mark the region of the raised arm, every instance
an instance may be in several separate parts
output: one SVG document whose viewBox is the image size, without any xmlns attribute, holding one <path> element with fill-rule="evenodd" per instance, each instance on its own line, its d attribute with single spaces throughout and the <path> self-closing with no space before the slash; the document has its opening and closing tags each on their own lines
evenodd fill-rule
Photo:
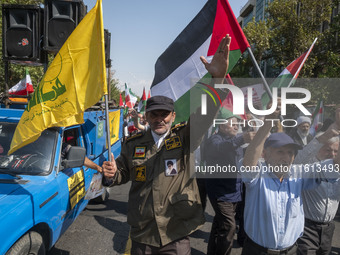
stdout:
<svg viewBox="0 0 340 255">
<path fill-rule="evenodd" d="M 134 109 L 130 109 L 132 110 L 129 110 L 130 115 L 131 114 L 134 124 L 134 126 L 138 129 L 142 131 L 145 130 L 145 126 L 141 124 L 140 123 L 138 119 L 138 115 L 136 110 Z"/>
<path fill-rule="evenodd" d="M 220 79 L 220 83 L 223 83 L 223 81 L 227 73 L 227 72 L 229 65 L 229 57 L 231 37 L 230 37 L 228 33 L 221 41 L 215 54 L 212 59 L 212 60 L 209 64 L 205 58 L 205 57 L 201 56 L 200 58 L 206 69 L 212 76 L 212 77 L 216 79 Z"/>
<path fill-rule="evenodd" d="M 207 105 L 207 109 L 209 109 L 209 113 L 206 115 L 201 115 L 201 110 L 199 107 L 195 112 L 190 115 L 189 124 L 186 130 L 186 136 L 190 141 L 190 150 L 193 151 L 199 146 L 202 140 L 205 133 L 211 125 L 215 116 L 218 111 L 220 106 L 218 104 L 216 105 L 210 100 L 208 100 Z M 224 83 L 224 79 L 227 73 L 228 68 L 229 64 L 229 49 L 231 38 L 228 34 L 221 41 L 217 50 L 212 59 L 210 63 L 202 56 L 200 58 L 206 69 L 213 78 L 210 85 L 214 87 L 214 84 L 220 84 Z M 221 90 L 216 90 L 222 100 L 226 97 L 226 93 Z"/>
</svg>

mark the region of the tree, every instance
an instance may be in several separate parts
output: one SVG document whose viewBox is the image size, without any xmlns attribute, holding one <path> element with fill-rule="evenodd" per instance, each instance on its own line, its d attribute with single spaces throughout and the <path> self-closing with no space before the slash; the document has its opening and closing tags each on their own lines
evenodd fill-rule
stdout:
<svg viewBox="0 0 340 255">
<path fill-rule="evenodd" d="M 316 37 L 318 37 L 318 41 L 300 73 L 298 78 L 334 78 L 339 76 L 340 70 L 340 14 L 336 15 L 332 14 L 332 10 L 338 6 L 340 0 L 274 0 L 266 10 L 266 20 L 256 23 L 255 20 L 247 24 L 244 30 L 246 36 L 254 51 L 254 55 L 258 61 L 267 61 L 273 63 L 273 69 L 282 70 L 309 48 Z M 333 95 L 339 95 L 340 89 L 334 86 L 316 86 L 314 82 L 309 84 L 305 84 L 304 87 L 312 91 L 312 99 L 309 103 L 316 103 L 320 97 L 324 98 L 327 103 L 335 103 L 336 98 Z M 252 66 L 249 56 L 244 56 L 243 63 Z M 249 73 L 249 67 L 244 74 L 245 75 Z M 241 75 L 238 77 L 246 77 Z"/>
<path fill-rule="evenodd" d="M 10 87 L 14 85 L 23 78 L 25 77 L 25 70 L 26 66 L 14 64 L 9 64 L 9 82 L 8 86 Z M 34 87 L 37 86 L 44 73 L 43 67 L 27 67 L 29 71 Z M 5 92 L 5 70 L 3 58 L 2 53 L 2 42 L 0 45 L 0 92 Z M 2 3 L 5 4 L 22 4 L 39 5 L 43 3 L 43 0 L 3 0 Z M 3 39 L 2 30 L 2 10 L 0 13 L 0 35 Z"/>
<path fill-rule="evenodd" d="M 322 25 L 330 21 L 332 6 L 332 0 L 321 0 L 317 1 L 311 0 L 274 0 L 269 6 L 267 10 L 268 16 L 268 27 L 273 33 L 270 42 L 271 56 L 274 58 L 276 67 L 284 67 L 299 56 L 309 48 L 315 38 L 318 37 L 318 42 L 313 50 L 300 75 L 300 77 L 319 77 L 316 68 L 318 62 L 323 61 L 321 52 L 323 52 L 327 43 L 325 39 L 327 33 L 322 33 Z"/>
<path fill-rule="evenodd" d="M 244 33 L 250 44 L 253 52 L 254 56 L 260 64 L 262 60 L 266 60 L 270 51 L 270 39 L 272 36 L 272 31 L 268 27 L 267 22 L 262 20 L 256 23 L 254 17 L 253 20 L 247 24 L 244 30 Z M 238 63 L 232 71 L 230 75 L 233 77 L 237 77 L 241 78 L 253 77 L 250 73 L 254 70 L 252 62 L 250 58 L 247 51 L 240 59 Z"/>
<path fill-rule="evenodd" d="M 258 62 L 272 58 L 274 63 L 274 68 L 282 69 L 308 49 L 317 36 L 318 40 L 299 77 L 337 77 L 339 73 L 340 59 L 340 15 L 332 16 L 332 10 L 339 4 L 339 0 L 321 0 L 317 1 L 311 0 L 274 0 L 266 10 L 267 15 L 266 20 L 258 22 L 253 21 L 248 23 L 244 31 L 249 42 L 254 49 L 254 54 Z"/>
<path fill-rule="evenodd" d="M 111 96 L 111 100 L 114 100 L 116 104 L 117 107 L 119 103 L 119 99 L 120 91 L 118 87 L 119 79 L 115 78 L 114 79 L 115 71 L 114 69 L 110 74 L 110 79 Z"/>
<path fill-rule="evenodd" d="M 270 30 L 266 21 L 262 20 L 258 22 L 255 22 L 255 18 L 253 18 L 252 22 L 248 23 L 245 29 L 244 28 L 244 32 L 248 40 L 251 44 L 255 58 L 260 62 L 261 62 L 263 58 L 264 60 L 268 54 L 268 52 L 270 48 L 270 38 L 272 38 L 272 33 L 274 32 Z"/>
</svg>

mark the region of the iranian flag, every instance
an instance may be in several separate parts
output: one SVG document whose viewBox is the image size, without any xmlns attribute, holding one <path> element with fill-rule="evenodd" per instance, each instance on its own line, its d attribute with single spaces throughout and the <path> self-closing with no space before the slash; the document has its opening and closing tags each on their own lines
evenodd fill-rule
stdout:
<svg viewBox="0 0 340 255">
<path fill-rule="evenodd" d="M 143 114 L 144 114 L 147 100 L 145 90 L 145 86 L 143 89 L 143 93 L 140 101 L 138 105 L 138 112 L 142 113 Z"/>
<path fill-rule="evenodd" d="M 313 120 L 312 119 L 312 124 L 310 128 L 310 132 L 314 137 L 319 127 L 319 123 L 322 122 L 323 108 L 323 100 L 321 99 L 320 98 L 312 116 Z"/>
<path fill-rule="evenodd" d="M 285 68 L 274 81 L 270 86 L 271 90 L 275 87 L 279 88 L 284 87 L 288 87 L 293 86 L 304 64 L 313 48 L 315 43 L 317 39 L 315 39 L 309 50 L 304 53 L 298 58 L 296 59 Z M 270 100 L 270 99 L 267 93 L 262 94 L 262 104 L 265 109 L 268 104 Z"/>
<path fill-rule="evenodd" d="M 191 88 L 192 79 L 200 79 L 205 76 L 208 77 L 206 69 L 200 59 L 200 56 L 204 56 L 210 62 L 218 47 L 219 43 L 226 34 L 229 34 L 232 38 L 230 47 L 229 64 L 228 74 L 235 65 L 243 52 L 249 47 L 249 43 L 245 37 L 227 0 L 209 0 L 197 15 L 158 59 L 155 65 L 155 76 L 151 88 L 152 95 L 163 95 L 172 98 L 175 102 L 176 122 L 186 121 L 190 114 L 190 108 L 194 111 L 193 101 L 200 103 L 200 96 L 203 92 L 197 88 L 204 83 L 198 84 Z M 195 99 L 190 102 L 190 96 L 193 100 L 193 94 Z M 201 93 L 197 93 L 198 89 Z M 203 86 L 206 90 L 208 88 Z"/>
<path fill-rule="evenodd" d="M 132 93 L 131 88 L 130 90 L 125 82 L 125 106 L 129 108 L 133 108 L 137 100 L 136 94 Z"/>
<path fill-rule="evenodd" d="M 28 95 L 34 92 L 33 86 L 32 83 L 31 78 L 27 69 L 26 70 L 26 74 L 25 78 L 24 78 L 11 88 L 9 90 L 9 94 L 12 95 Z"/>
</svg>

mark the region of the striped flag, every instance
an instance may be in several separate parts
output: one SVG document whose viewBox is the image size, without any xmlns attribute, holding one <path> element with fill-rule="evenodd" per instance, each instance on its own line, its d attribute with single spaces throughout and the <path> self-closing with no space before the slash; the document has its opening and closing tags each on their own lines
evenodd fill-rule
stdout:
<svg viewBox="0 0 340 255">
<path fill-rule="evenodd" d="M 139 103 L 138 106 L 138 112 L 142 113 L 143 114 L 144 114 L 147 100 L 145 92 L 145 86 L 143 89 L 143 93 Z"/>
<path fill-rule="evenodd" d="M 124 104 L 121 93 L 120 94 L 119 103 L 119 107 L 123 107 L 124 105 Z"/>
<path fill-rule="evenodd" d="M 319 127 L 319 123 L 322 122 L 323 108 L 323 100 L 321 99 L 320 98 L 312 116 L 312 124 L 310 128 L 310 132 L 314 137 Z"/>
<path fill-rule="evenodd" d="M 271 85 L 270 87 L 271 89 L 275 87 L 279 88 L 284 87 L 288 87 L 292 86 L 295 82 L 298 76 L 300 71 L 309 55 L 315 44 L 316 40 L 315 40 L 311 46 L 309 50 L 304 53 L 298 58 L 296 59 L 285 68 L 274 81 Z M 262 96 L 262 104 L 264 108 L 267 106 L 270 100 L 268 93 L 264 93 Z"/>
<path fill-rule="evenodd" d="M 232 38 L 230 47 L 229 64 L 228 74 L 234 67 L 242 53 L 249 47 L 249 43 L 245 37 L 227 0 L 209 0 L 203 8 L 174 41 L 158 59 L 155 66 L 155 74 L 153 82 L 151 86 L 151 92 L 153 96 L 158 95 L 163 95 L 172 98 L 175 102 L 176 122 L 186 121 L 190 114 L 190 94 L 196 86 L 190 89 L 191 79 L 200 79 L 208 74 L 199 56 L 204 56 L 209 61 L 215 53 L 222 38 L 228 33 Z"/>
<path fill-rule="evenodd" d="M 125 106 L 129 108 L 133 108 L 137 100 L 137 98 L 132 92 L 130 88 L 129 89 L 126 83 L 125 84 Z"/>
<path fill-rule="evenodd" d="M 11 88 L 8 91 L 10 95 L 26 95 L 30 94 L 34 92 L 33 85 L 28 71 L 26 68 L 26 73 L 25 78 L 24 78 Z"/>
</svg>

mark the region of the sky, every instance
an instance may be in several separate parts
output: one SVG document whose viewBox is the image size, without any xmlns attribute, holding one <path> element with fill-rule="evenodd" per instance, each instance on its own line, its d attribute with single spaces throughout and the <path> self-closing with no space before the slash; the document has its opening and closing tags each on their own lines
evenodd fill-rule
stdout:
<svg viewBox="0 0 340 255">
<path fill-rule="evenodd" d="M 144 86 L 147 94 L 153 80 L 155 63 L 158 58 L 197 14 L 205 4 L 207 0 L 106 0 L 102 0 L 103 10 L 104 28 L 109 30 L 111 34 L 111 43 L 110 54 L 112 62 L 112 68 L 115 72 L 114 77 L 119 80 L 118 86 L 120 90 L 124 90 L 124 85 L 126 82 L 136 95 L 141 96 Z M 237 18 L 242 7 L 246 4 L 247 0 L 230 0 L 229 2 L 234 12 Z M 84 0 L 85 5 L 87 5 L 88 11 L 94 7 L 96 0 Z"/>
</svg>

